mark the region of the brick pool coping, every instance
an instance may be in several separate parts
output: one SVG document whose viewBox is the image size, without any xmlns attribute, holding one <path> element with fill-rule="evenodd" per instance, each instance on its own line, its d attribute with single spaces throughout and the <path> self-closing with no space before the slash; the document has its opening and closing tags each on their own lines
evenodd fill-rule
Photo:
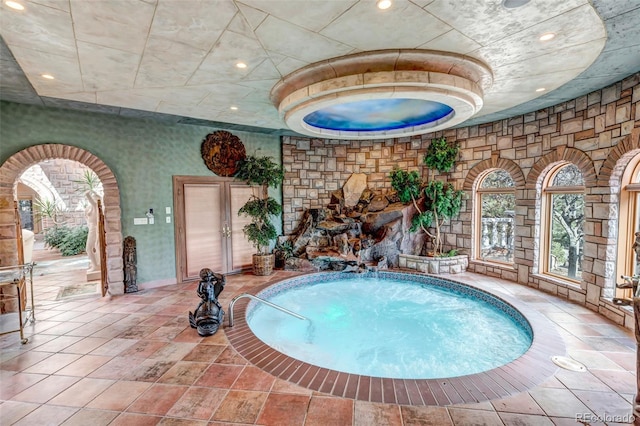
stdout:
<svg viewBox="0 0 640 426">
<path fill-rule="evenodd" d="M 246 322 L 246 313 L 249 299 L 239 299 L 234 308 L 234 327 L 225 326 L 225 333 L 232 347 L 250 363 L 270 374 L 311 390 L 341 397 L 365 401 L 406 405 L 429 405 L 438 406 L 473 403 L 502 398 L 528 390 L 540 384 L 553 375 L 559 369 L 551 360 L 552 355 L 565 355 L 566 348 L 563 340 L 551 322 L 542 315 L 518 300 L 501 294 L 497 294 L 480 285 L 464 283 L 453 279 L 434 276 L 439 279 L 449 281 L 486 292 L 514 307 L 528 320 L 533 331 L 533 341 L 527 352 L 515 360 L 504 365 L 481 373 L 443 379 L 403 379 L 383 378 L 346 373 L 320 367 L 295 359 L 272 348 L 256 337 Z M 252 289 L 251 294 L 255 294 L 283 280 L 276 280 Z"/>
</svg>

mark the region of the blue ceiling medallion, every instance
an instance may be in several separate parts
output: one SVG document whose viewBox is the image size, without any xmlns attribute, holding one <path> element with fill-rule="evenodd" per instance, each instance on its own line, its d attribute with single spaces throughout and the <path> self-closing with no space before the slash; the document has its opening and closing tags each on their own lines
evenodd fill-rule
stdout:
<svg viewBox="0 0 640 426">
<path fill-rule="evenodd" d="M 303 120 L 307 125 L 317 128 L 338 131 L 358 132 L 371 131 L 384 131 L 408 128 L 419 126 L 424 127 L 430 123 L 439 122 L 453 113 L 453 109 L 445 104 L 428 100 L 399 98 L 387 98 L 383 99 L 374 99 L 350 102 L 324 107 L 305 116 Z"/>
<path fill-rule="evenodd" d="M 462 55 L 438 51 L 414 49 L 391 49 L 352 54 L 310 64 L 283 77 L 272 88 L 270 98 L 289 129 L 297 133 L 314 137 L 355 140 L 396 138 L 438 131 L 458 125 L 478 113 L 482 107 L 484 91 L 491 87 L 493 76 L 491 69 L 485 64 L 475 59 Z"/>
</svg>

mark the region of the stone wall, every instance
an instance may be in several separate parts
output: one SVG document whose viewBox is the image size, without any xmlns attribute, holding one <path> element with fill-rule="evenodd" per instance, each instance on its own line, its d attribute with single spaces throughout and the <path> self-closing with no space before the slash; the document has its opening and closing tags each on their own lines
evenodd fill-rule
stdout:
<svg viewBox="0 0 640 426">
<path fill-rule="evenodd" d="M 63 214 L 64 221 L 67 225 L 72 227 L 86 225 L 86 218 L 84 213 L 85 199 L 84 194 L 79 190 L 80 186 L 77 182 L 82 180 L 85 172 L 90 170 L 79 162 L 61 159 L 55 159 L 45 162 L 38 163 L 66 206 L 66 210 Z M 100 188 L 100 194 L 103 189 Z"/>
<path fill-rule="evenodd" d="M 347 141 L 283 137 L 283 162 L 286 172 L 283 187 L 284 212 L 283 217 L 285 233 L 290 233 L 296 226 L 305 209 L 328 205 L 331 191 L 342 186 L 352 172 L 367 173 L 370 187 L 384 191 L 390 189 L 389 173 L 396 165 L 402 169 L 426 171 L 421 165 L 422 157 L 431 140 L 442 135 L 460 144 L 461 158 L 454 171 L 443 177 L 468 191 L 468 198 L 459 217 L 446 227 L 446 248 L 463 248 L 472 255 L 473 219 L 471 197 L 475 180 L 483 171 L 497 167 L 509 170 L 516 183 L 515 267 L 472 261 L 469 270 L 526 284 L 569 299 L 600 312 L 620 324 L 632 327 L 632 313 L 611 303 L 616 275 L 617 196 L 622 171 L 633 155 L 640 152 L 640 72 L 602 90 L 541 110 L 499 121 L 405 138 L 371 141 Z M 586 223 L 582 283 L 574 285 L 538 274 L 539 192 L 542 180 L 551 167 L 561 161 L 573 162 L 582 170 L 587 186 L 585 206 Z"/>
<path fill-rule="evenodd" d="M 352 141 L 330 140 L 284 137 L 282 149 L 285 172 L 285 179 L 283 183 L 283 227 L 285 234 L 290 234 L 296 227 L 305 209 L 324 207 L 330 202 L 331 192 L 342 187 L 352 173 L 367 173 L 369 188 L 385 193 L 390 190 L 389 172 L 396 166 L 408 170 L 421 170 L 420 166 L 424 152 L 430 143 L 431 138 L 393 139 L 381 141 Z"/>
</svg>

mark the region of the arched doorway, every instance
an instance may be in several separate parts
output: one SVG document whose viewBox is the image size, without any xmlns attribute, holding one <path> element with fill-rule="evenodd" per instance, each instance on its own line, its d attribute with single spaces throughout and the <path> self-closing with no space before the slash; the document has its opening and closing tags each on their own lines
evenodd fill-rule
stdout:
<svg viewBox="0 0 640 426">
<path fill-rule="evenodd" d="M 14 220 L 14 195 L 16 191 L 18 177 L 28 168 L 42 161 L 52 159 L 66 159 L 78 161 L 94 171 L 102 183 L 104 190 L 104 199 L 107 267 L 107 279 L 110 295 L 124 294 L 123 275 L 122 243 L 120 195 L 115 175 L 105 163 L 93 154 L 81 148 L 59 144 L 43 144 L 29 147 L 8 158 L 0 167 L 0 265 L 5 266 L 16 265 L 18 261 L 17 248 L 18 244 Z"/>
</svg>

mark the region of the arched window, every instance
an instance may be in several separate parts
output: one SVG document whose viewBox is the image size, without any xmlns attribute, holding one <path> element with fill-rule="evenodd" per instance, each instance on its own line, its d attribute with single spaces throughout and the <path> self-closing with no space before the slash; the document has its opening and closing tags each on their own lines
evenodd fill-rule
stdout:
<svg viewBox="0 0 640 426">
<path fill-rule="evenodd" d="M 514 221 L 515 205 L 515 182 L 507 171 L 500 169 L 495 169 L 485 174 L 478 182 L 476 192 L 476 226 L 475 239 L 476 247 L 475 252 L 477 260 L 505 263 L 514 263 L 514 233 L 515 225 Z"/>
<path fill-rule="evenodd" d="M 640 274 L 640 247 L 633 248 L 636 238 L 635 233 L 640 232 L 640 154 L 637 154 L 632 160 L 626 168 L 621 181 L 618 250 L 617 276 L 626 275 Z M 624 290 L 618 290 L 616 297 L 631 297 L 630 291 L 625 292 L 629 294 L 624 294 Z"/>
<path fill-rule="evenodd" d="M 542 273 L 552 275 L 570 280 L 580 281 L 582 272 L 582 255 L 584 239 L 583 225 L 585 221 L 584 216 L 584 194 L 585 190 L 583 177 L 581 171 L 573 164 L 563 163 L 552 169 L 548 174 L 543 184 L 540 247 L 540 264 Z"/>
</svg>

